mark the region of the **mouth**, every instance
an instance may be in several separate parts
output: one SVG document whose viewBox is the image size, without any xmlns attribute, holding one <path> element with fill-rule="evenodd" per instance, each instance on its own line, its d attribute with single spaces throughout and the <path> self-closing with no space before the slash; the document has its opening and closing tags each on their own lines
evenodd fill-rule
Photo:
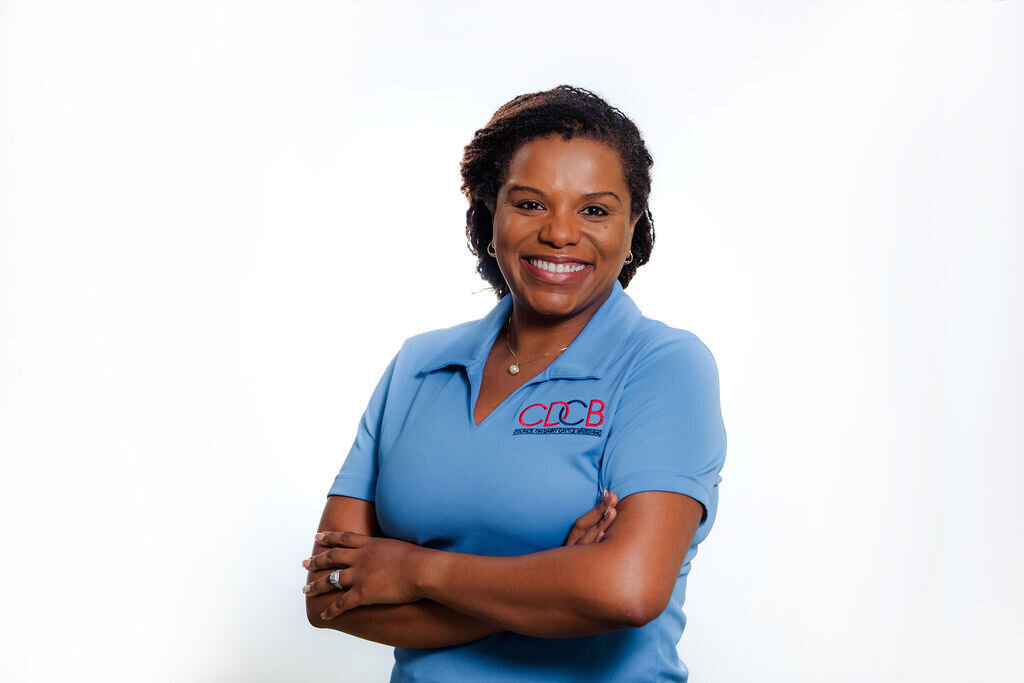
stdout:
<svg viewBox="0 0 1024 683">
<path fill-rule="evenodd" d="M 580 260 L 564 257 L 547 257 L 525 256 L 520 260 L 525 264 L 527 272 L 535 278 L 544 282 L 559 284 L 565 284 L 573 282 L 583 277 L 593 265 Z"/>
<path fill-rule="evenodd" d="M 538 258 L 530 258 L 526 258 L 528 263 L 536 268 L 542 269 L 554 273 L 578 272 L 586 268 L 588 264 L 580 261 L 555 261 Z"/>
</svg>

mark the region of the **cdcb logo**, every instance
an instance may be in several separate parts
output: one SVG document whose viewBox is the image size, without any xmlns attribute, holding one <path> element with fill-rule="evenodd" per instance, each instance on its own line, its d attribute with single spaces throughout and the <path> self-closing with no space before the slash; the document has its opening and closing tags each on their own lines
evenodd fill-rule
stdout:
<svg viewBox="0 0 1024 683">
<path fill-rule="evenodd" d="M 577 399 L 566 401 L 554 401 L 549 404 L 537 403 L 530 405 L 523 409 L 519 415 L 519 422 L 524 427 L 539 427 L 576 426 L 581 425 L 587 427 L 596 427 L 603 424 L 605 404 L 599 399 L 592 399 L 588 402 Z"/>
</svg>

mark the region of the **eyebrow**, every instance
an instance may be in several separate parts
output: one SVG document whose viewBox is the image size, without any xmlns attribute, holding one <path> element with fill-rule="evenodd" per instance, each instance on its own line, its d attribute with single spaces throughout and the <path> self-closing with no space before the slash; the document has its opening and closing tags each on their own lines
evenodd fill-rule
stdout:
<svg viewBox="0 0 1024 683">
<path fill-rule="evenodd" d="M 539 195 L 544 196 L 544 192 L 536 188 L 522 185 L 514 185 L 509 188 L 508 192 L 521 191 L 531 192 Z M 590 199 L 602 196 L 609 195 L 613 197 L 621 203 L 623 201 L 614 192 L 608 191 L 601 191 L 597 192 L 589 193 L 583 195 L 583 199 Z"/>
</svg>

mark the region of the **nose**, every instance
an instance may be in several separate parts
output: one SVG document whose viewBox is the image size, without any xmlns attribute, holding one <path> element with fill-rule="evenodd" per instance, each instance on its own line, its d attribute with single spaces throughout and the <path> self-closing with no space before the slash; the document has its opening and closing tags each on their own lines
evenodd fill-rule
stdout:
<svg viewBox="0 0 1024 683">
<path fill-rule="evenodd" d="M 575 244 L 579 241 L 581 232 L 578 221 L 578 217 L 571 211 L 555 211 L 548 215 L 542 225 L 538 235 L 539 240 L 556 248 L 563 248 L 570 245 Z"/>
</svg>

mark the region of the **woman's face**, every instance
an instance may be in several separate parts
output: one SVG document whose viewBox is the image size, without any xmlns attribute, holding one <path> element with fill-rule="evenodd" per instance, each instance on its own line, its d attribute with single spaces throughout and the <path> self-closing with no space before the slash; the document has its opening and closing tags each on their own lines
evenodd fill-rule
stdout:
<svg viewBox="0 0 1024 683">
<path fill-rule="evenodd" d="M 525 142 L 513 155 L 492 211 L 494 242 L 498 264 L 517 306 L 544 317 L 568 317 L 595 312 L 608 296 L 630 250 L 633 231 L 639 217 L 630 218 L 630 198 L 618 153 L 606 144 L 586 138 L 566 140 L 557 134 Z"/>
</svg>

